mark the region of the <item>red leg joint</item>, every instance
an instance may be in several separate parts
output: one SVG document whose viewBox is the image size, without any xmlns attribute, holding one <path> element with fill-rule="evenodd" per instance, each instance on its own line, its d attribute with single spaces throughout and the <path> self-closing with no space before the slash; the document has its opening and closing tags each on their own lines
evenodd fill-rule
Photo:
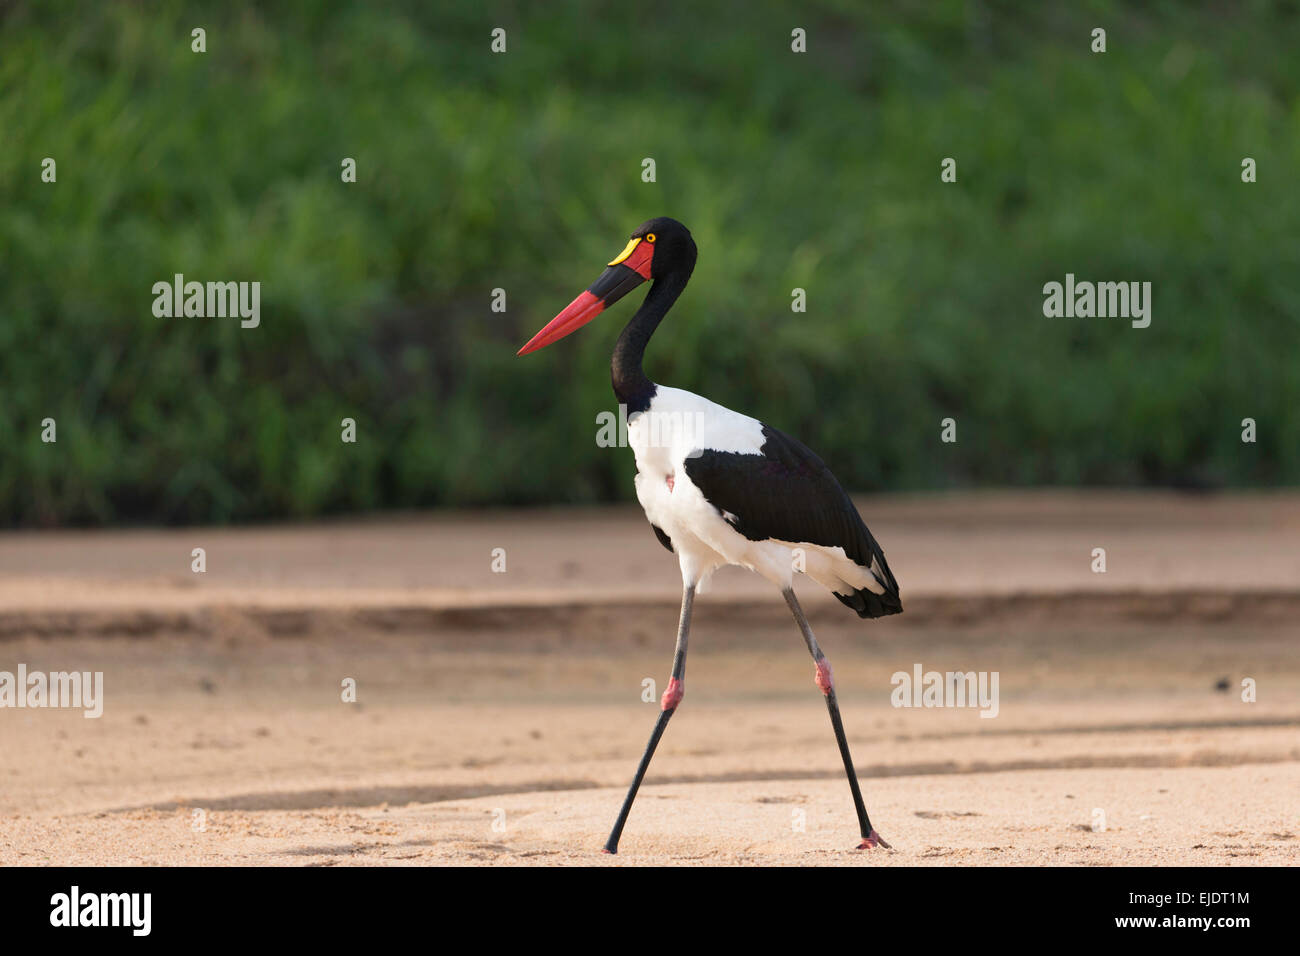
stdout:
<svg viewBox="0 0 1300 956">
<path fill-rule="evenodd" d="M 822 691 L 824 695 L 829 695 L 833 687 L 833 679 L 830 664 L 824 657 L 816 661 L 816 673 L 815 680 L 817 685 Z"/>
<path fill-rule="evenodd" d="M 661 698 L 661 709 L 666 711 L 673 709 L 680 703 L 684 696 L 684 682 L 672 677 L 667 688 Z"/>
</svg>

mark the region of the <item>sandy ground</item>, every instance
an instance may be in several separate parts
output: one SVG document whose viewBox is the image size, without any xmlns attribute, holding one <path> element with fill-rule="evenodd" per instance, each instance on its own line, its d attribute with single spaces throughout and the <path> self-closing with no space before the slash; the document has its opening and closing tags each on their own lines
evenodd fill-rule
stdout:
<svg viewBox="0 0 1300 956">
<path fill-rule="evenodd" d="M 1013 496 L 863 502 L 899 574 L 909 612 L 888 621 L 862 622 L 804 586 L 814 626 L 835 668 L 846 726 L 873 821 L 894 850 L 858 852 L 852 805 L 809 659 L 779 598 L 741 575 L 726 575 L 698 605 L 684 702 L 669 728 L 615 858 L 598 853 L 654 719 L 672 653 L 676 584 L 673 564 L 632 511 L 426 518 L 327 527 L 0 535 L 0 669 L 103 671 L 107 704 L 100 719 L 54 710 L 0 709 L 0 864 L 549 865 L 1293 864 L 1300 860 L 1300 662 L 1294 614 L 1300 497 L 1030 496 L 1018 511 Z M 922 669 L 998 672 L 998 716 L 981 719 L 979 709 L 892 707 L 891 675 Z M 208 548 L 209 572 L 189 574 L 190 547 Z M 1108 573 L 1090 572 L 1092 547 L 1108 548 Z M 507 548 L 507 573 L 490 572 L 491 548 Z M 341 701 L 343 679 L 356 680 L 357 703 Z M 1245 678 L 1256 681 L 1256 701 L 1240 699 Z"/>
</svg>

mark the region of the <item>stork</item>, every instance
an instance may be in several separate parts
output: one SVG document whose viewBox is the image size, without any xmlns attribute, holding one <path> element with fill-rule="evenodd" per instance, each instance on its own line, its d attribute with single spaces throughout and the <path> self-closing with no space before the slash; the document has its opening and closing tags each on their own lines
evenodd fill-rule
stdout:
<svg viewBox="0 0 1300 956">
<path fill-rule="evenodd" d="M 688 638 L 695 593 L 718 567 L 735 564 L 756 572 L 779 587 L 815 663 L 815 681 L 824 698 L 852 794 L 862 839 L 857 849 L 889 847 L 869 822 L 843 727 L 832 672 L 792 588 L 796 569 L 825 587 L 862 618 L 876 618 L 902 611 L 898 586 L 881 549 L 847 495 L 819 457 L 800 442 L 767 425 L 691 393 L 653 383 L 642 370 L 643 354 L 653 333 L 687 285 L 697 259 L 697 248 L 685 225 L 662 216 L 640 225 L 601 276 L 519 350 L 519 355 L 533 352 L 574 332 L 642 283 L 652 281 L 647 296 L 619 336 L 611 362 L 613 391 L 628 415 L 627 437 L 636 457 L 636 494 L 659 541 L 678 557 L 684 589 L 670 681 L 661 699 L 661 711 L 604 850 L 615 854 L 633 802 L 666 726 L 684 697 Z"/>
</svg>

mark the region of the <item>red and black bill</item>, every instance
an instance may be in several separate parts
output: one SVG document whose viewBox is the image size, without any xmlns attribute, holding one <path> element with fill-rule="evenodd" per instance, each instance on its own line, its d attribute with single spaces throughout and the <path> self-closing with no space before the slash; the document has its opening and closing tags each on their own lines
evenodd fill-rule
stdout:
<svg viewBox="0 0 1300 956">
<path fill-rule="evenodd" d="M 576 298 L 533 337 L 517 354 L 523 355 L 547 346 L 570 334 L 586 324 L 637 286 L 651 278 L 651 266 L 654 248 L 653 237 L 634 237 L 623 251 L 591 286 Z"/>
</svg>

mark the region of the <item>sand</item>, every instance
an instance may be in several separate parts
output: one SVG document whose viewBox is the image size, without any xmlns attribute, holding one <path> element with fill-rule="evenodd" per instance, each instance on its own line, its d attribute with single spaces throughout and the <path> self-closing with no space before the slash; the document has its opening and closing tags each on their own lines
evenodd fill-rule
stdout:
<svg viewBox="0 0 1300 956">
<path fill-rule="evenodd" d="M 1294 864 L 1300 857 L 1300 670 L 1295 640 L 1297 496 L 1036 495 L 871 500 L 862 506 L 903 582 L 907 614 L 865 623 L 804 585 L 805 602 L 835 671 L 851 746 L 873 822 L 894 849 L 859 852 L 852 806 L 811 664 L 779 597 L 740 573 L 724 575 L 698 605 L 684 703 L 670 725 L 615 858 L 599 853 L 658 708 L 643 699 L 644 680 L 661 692 L 672 655 L 676 584 L 673 563 L 633 511 L 502 513 L 254 529 L 0 535 L 0 669 L 103 671 L 107 701 L 101 719 L 59 710 L 1 709 L 0 863 L 200 865 L 791 865 Z M 988 719 L 975 708 L 892 707 L 892 674 L 923 669 L 998 672 L 998 716 Z M 191 547 L 208 549 L 208 573 L 189 573 Z M 1091 547 L 1107 547 L 1108 573 L 1090 572 Z M 507 573 L 490 572 L 491 548 L 507 548 Z M 356 679 L 357 702 L 340 700 L 343 679 Z M 1256 700 L 1242 700 L 1242 679 L 1255 680 Z"/>
</svg>

